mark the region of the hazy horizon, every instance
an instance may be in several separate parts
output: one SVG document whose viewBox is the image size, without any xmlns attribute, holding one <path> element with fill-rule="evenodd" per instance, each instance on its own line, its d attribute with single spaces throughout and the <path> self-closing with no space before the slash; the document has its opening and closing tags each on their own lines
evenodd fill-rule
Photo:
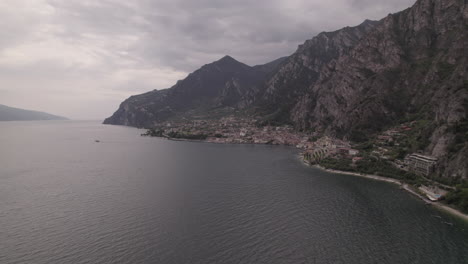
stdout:
<svg viewBox="0 0 468 264">
<path fill-rule="evenodd" d="M 132 95 L 156 89 L 168 88 L 194 70 L 225 55 L 229 55 L 240 61 L 250 65 L 262 64 L 293 53 L 299 44 L 323 31 L 330 31 L 359 24 L 366 19 L 378 20 L 391 13 L 403 10 L 411 6 L 416 0 L 339 0 L 326 2 L 313 0 L 237 2 L 208 0 L 198 3 L 183 0 L 175 1 L 164 0 L 156 1 L 139 0 L 130 2 L 119 0 L 100 2 L 93 1 L 23 0 L 7 0 L 0 3 L 0 13 L 2 17 L 3 36 L 0 40 L 0 80 L 3 85 L 0 89 L 0 103 L 12 107 L 41 111 L 77 120 L 101 120 L 111 115 L 122 101 Z"/>
</svg>

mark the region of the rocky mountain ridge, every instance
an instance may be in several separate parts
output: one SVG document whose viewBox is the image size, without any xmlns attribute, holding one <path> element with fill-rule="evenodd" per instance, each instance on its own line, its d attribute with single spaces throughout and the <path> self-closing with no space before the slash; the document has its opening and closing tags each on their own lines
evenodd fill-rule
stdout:
<svg viewBox="0 0 468 264">
<path fill-rule="evenodd" d="M 261 120 L 260 124 L 290 124 L 300 131 L 309 131 L 358 142 L 367 140 L 370 136 L 390 127 L 406 122 L 423 120 L 425 125 L 420 128 L 418 140 L 423 143 L 408 147 L 407 151 L 419 151 L 439 158 L 441 164 L 438 174 L 445 176 L 455 176 L 468 177 L 467 115 L 468 111 L 468 33 L 468 3 L 464 0 L 418 0 L 412 7 L 378 21 L 366 21 L 359 26 L 343 28 L 334 32 L 324 32 L 307 41 L 292 55 L 268 65 L 251 67 L 227 57 L 199 69 L 170 89 L 152 92 L 128 98 L 113 116 L 104 121 L 109 124 L 118 124 L 142 127 L 149 127 L 167 120 L 227 115 L 241 111 Z"/>
<path fill-rule="evenodd" d="M 454 139 L 458 136 L 452 132 L 453 128 L 466 123 L 468 103 L 467 45 L 468 41 L 467 1 L 457 0 L 436 1 L 432 0 L 420 0 L 411 8 L 385 18 L 347 54 L 329 63 L 317 81 L 299 101 L 294 107 L 291 116 L 292 122 L 301 129 L 315 128 L 325 133 L 356 140 L 362 135 L 369 134 L 405 120 L 429 120 L 429 125 L 421 131 L 421 136 L 429 137 L 428 145 L 413 151 L 422 151 L 440 159 L 447 169 L 439 172 L 446 176 L 455 175 L 467 177 L 468 172 L 466 134 L 462 135 L 463 139 Z M 464 143 L 455 153 L 450 153 L 450 149 L 456 140 Z"/>
<path fill-rule="evenodd" d="M 219 60 L 201 67 L 201 68 L 190 74 L 183 80 L 178 81 L 176 85 L 168 89 L 160 90 L 155 90 L 144 94 L 133 96 L 123 102 L 115 114 L 104 121 L 105 124 L 115 124 L 142 127 L 150 127 L 160 122 L 175 118 L 187 119 L 191 116 L 196 115 L 199 119 L 201 115 L 208 119 L 214 110 L 222 113 L 232 113 L 233 109 L 237 108 L 244 103 L 246 94 L 257 85 L 285 59 L 282 58 L 263 65 L 259 65 L 251 67 L 236 60 L 229 56 L 225 56 Z"/>
</svg>

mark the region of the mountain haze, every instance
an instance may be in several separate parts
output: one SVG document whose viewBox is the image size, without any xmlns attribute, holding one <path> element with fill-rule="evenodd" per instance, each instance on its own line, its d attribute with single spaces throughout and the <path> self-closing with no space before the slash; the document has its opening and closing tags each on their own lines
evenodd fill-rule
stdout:
<svg viewBox="0 0 468 264">
<path fill-rule="evenodd" d="M 23 121 L 46 120 L 66 120 L 67 118 L 46 113 L 37 111 L 15 108 L 3 105 L 0 105 L 0 121 Z"/>
</svg>

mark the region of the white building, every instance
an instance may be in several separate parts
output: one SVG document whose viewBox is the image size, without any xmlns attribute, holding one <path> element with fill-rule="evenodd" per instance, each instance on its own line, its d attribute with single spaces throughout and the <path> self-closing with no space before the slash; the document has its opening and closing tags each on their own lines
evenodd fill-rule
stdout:
<svg viewBox="0 0 468 264">
<path fill-rule="evenodd" d="M 431 174 L 434 170 L 435 166 L 437 162 L 437 158 L 432 157 L 414 153 L 414 154 L 409 155 L 405 158 L 405 162 L 407 165 L 409 170 L 418 174 L 427 175 Z"/>
</svg>

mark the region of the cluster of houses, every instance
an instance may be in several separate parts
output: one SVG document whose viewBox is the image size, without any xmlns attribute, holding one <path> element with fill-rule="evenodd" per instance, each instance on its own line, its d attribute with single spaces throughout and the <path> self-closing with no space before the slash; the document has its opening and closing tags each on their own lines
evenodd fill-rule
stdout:
<svg viewBox="0 0 468 264">
<path fill-rule="evenodd" d="M 305 159 L 311 163 L 318 163 L 325 158 L 329 157 L 352 158 L 354 163 L 355 162 L 363 158 L 357 156 L 359 151 L 351 147 L 350 143 L 345 141 L 324 136 L 316 141 L 309 144 L 305 150 L 303 154 Z"/>
<path fill-rule="evenodd" d="M 392 148 L 400 146 L 401 140 L 407 136 L 407 133 L 413 130 L 414 122 L 409 122 L 387 130 L 376 137 L 376 148 L 371 152 L 380 158 L 387 160 L 392 160 L 392 163 L 397 167 L 401 169 L 413 172 L 419 175 L 428 176 L 434 172 L 437 164 L 437 158 L 416 153 L 410 154 L 405 156 L 404 160 L 400 159 L 391 159 L 390 154 L 392 154 Z"/>
<path fill-rule="evenodd" d="M 343 158 L 352 159 L 353 164 L 363 159 L 363 158 L 359 156 L 359 150 L 353 149 L 348 142 L 327 137 L 323 137 L 315 142 L 311 143 L 305 150 L 303 154 L 306 160 L 313 164 L 318 163 L 325 158 L 329 157 L 338 158 Z M 404 161 L 393 162 L 393 163 L 401 169 L 409 171 L 422 176 L 428 176 L 435 172 L 435 170 L 437 163 L 437 158 L 416 153 L 406 155 Z"/>
<path fill-rule="evenodd" d="M 185 135 L 206 135 L 206 141 L 216 143 L 233 143 L 256 144 L 262 144 L 285 145 L 295 146 L 299 144 L 306 144 L 308 139 L 307 135 L 296 131 L 290 126 L 263 126 L 261 127 L 256 125 L 256 120 L 246 118 L 232 117 L 223 118 L 219 120 L 198 120 L 187 122 L 175 123 L 166 123 L 156 128 L 162 130 L 164 135 L 173 132 L 181 133 Z"/>
<path fill-rule="evenodd" d="M 384 131 L 382 134 L 377 136 L 377 143 L 384 145 L 390 144 L 394 144 L 397 146 L 399 145 L 398 140 L 400 138 L 407 132 L 411 131 L 413 129 L 412 127 L 413 123 L 411 122 L 407 124 L 404 124 L 395 128 Z"/>
<path fill-rule="evenodd" d="M 195 134 L 206 134 L 208 142 L 225 143 L 247 143 L 262 144 L 291 145 L 303 150 L 303 155 L 305 159 L 311 163 L 318 163 L 325 158 L 330 157 L 351 159 L 354 164 L 363 158 L 359 156 L 359 150 L 353 149 L 349 142 L 325 136 L 318 139 L 316 141 L 310 140 L 310 135 L 303 133 L 299 133 L 289 126 L 283 126 L 279 127 L 271 126 L 259 127 L 255 125 L 255 120 L 232 117 L 227 117 L 220 120 L 201 120 L 176 124 L 165 123 L 163 126 L 165 133 L 173 131 Z M 410 171 L 420 175 L 427 176 L 434 172 L 437 162 L 436 158 L 415 153 L 406 156 L 405 161 L 395 160 L 395 165 L 402 169 Z M 387 158 L 388 149 L 383 146 L 389 146 L 389 143 L 398 145 L 398 139 L 407 131 L 412 129 L 411 124 L 409 124 L 385 131 L 377 137 L 377 144 L 381 145 L 374 149 L 373 153 L 382 158 Z"/>
</svg>

